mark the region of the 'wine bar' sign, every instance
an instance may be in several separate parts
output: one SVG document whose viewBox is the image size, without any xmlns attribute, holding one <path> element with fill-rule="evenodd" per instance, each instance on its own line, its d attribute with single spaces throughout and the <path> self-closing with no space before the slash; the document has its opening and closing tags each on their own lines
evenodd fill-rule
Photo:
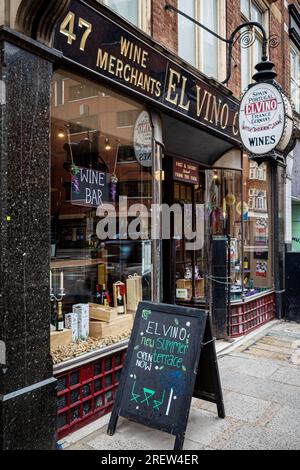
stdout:
<svg viewBox="0 0 300 470">
<path fill-rule="evenodd" d="M 122 416 L 150 427 L 158 429 L 176 436 L 175 449 L 182 449 L 192 396 L 211 401 L 217 404 L 219 416 L 224 418 L 225 416 L 214 342 L 212 337 L 210 323 L 207 312 L 197 309 L 147 302 L 140 302 L 136 316 L 132 334 L 118 390 L 115 404 L 108 429 L 108 434 L 113 435 L 115 431 L 118 417 Z"/>
</svg>

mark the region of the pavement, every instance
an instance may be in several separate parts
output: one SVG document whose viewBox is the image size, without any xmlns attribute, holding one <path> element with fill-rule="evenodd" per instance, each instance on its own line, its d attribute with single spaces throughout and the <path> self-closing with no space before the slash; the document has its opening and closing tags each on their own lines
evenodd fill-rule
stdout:
<svg viewBox="0 0 300 470">
<path fill-rule="evenodd" d="M 273 323 L 240 342 L 219 349 L 218 360 L 224 397 L 226 416 L 225 420 L 217 418 L 216 405 L 193 398 L 185 440 L 184 450 L 300 450 L 300 324 L 281 321 Z M 106 434 L 109 415 L 65 438 L 62 446 L 67 450 L 172 450 L 174 443 L 174 437 L 169 435 L 120 418 L 115 436 L 111 437 Z"/>
</svg>

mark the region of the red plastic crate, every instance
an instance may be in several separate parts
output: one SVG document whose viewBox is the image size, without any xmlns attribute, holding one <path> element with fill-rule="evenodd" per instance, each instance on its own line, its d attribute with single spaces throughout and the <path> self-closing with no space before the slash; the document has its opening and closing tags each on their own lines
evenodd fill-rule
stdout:
<svg viewBox="0 0 300 470">
<path fill-rule="evenodd" d="M 120 376 L 124 363 L 126 349 L 103 357 L 97 360 L 93 360 L 90 364 L 77 367 L 56 376 L 58 383 L 58 394 L 57 398 L 58 410 L 57 422 L 58 432 L 58 438 L 60 439 L 91 421 L 104 415 L 111 411 L 115 400 L 116 389 L 119 383 Z"/>
</svg>

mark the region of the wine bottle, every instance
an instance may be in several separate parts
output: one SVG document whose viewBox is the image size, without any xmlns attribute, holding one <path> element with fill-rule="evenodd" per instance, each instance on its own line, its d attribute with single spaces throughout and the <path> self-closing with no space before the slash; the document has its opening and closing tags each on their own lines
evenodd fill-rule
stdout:
<svg viewBox="0 0 300 470">
<path fill-rule="evenodd" d="M 244 263 L 243 263 L 244 265 L 244 269 L 248 270 L 249 268 L 249 260 L 247 256 L 245 256 L 244 259 Z"/>
<path fill-rule="evenodd" d="M 63 331 L 64 329 L 64 322 L 62 310 L 62 302 L 58 302 L 58 308 L 56 320 L 56 331 Z"/>
<path fill-rule="evenodd" d="M 117 287 L 117 306 L 118 314 L 125 314 L 124 298 L 123 297 L 120 291 L 120 287 Z"/>
<path fill-rule="evenodd" d="M 98 304 L 102 304 L 101 303 L 102 296 L 100 286 L 98 283 L 96 286 L 96 300 Z"/>
</svg>

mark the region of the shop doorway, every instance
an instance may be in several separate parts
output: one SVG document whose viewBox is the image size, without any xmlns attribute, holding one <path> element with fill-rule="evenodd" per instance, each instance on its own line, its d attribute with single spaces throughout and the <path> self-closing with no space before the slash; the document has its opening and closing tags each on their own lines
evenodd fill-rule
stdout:
<svg viewBox="0 0 300 470">
<path fill-rule="evenodd" d="M 170 208 L 170 238 L 163 241 L 163 282 L 164 302 L 174 304 L 192 305 L 205 303 L 205 278 L 207 273 L 208 257 L 205 228 L 205 173 L 203 168 L 193 162 L 169 157 L 164 158 L 164 168 L 165 178 L 163 186 L 163 203 Z"/>
</svg>

